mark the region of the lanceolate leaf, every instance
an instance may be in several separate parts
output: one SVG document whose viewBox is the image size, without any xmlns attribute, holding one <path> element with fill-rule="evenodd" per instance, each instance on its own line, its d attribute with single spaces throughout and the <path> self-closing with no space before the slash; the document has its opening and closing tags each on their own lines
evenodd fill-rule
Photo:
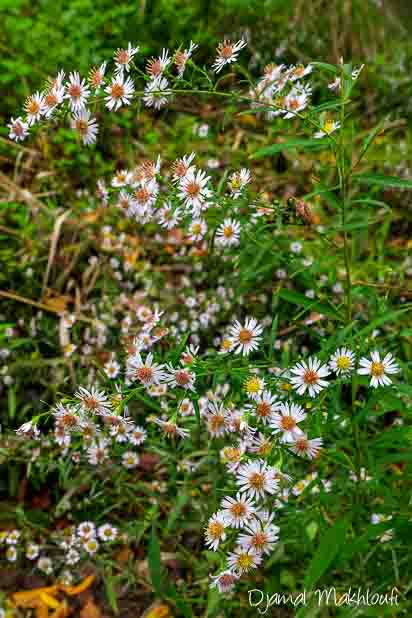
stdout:
<svg viewBox="0 0 412 618">
<path fill-rule="evenodd" d="M 318 580 L 322 577 L 332 564 L 338 553 L 345 542 L 346 533 L 349 525 L 349 519 L 342 518 L 337 520 L 333 527 L 328 530 L 322 539 L 315 555 L 310 564 L 304 580 L 304 587 L 309 591 Z"/>
<path fill-rule="evenodd" d="M 316 139 L 292 139 L 287 141 L 273 144 L 264 148 L 258 150 L 249 157 L 252 159 L 256 159 L 277 154 L 283 151 L 295 149 L 304 150 L 318 150 L 329 147 L 327 141 L 324 141 Z"/>
<path fill-rule="evenodd" d="M 291 303 L 302 307 L 308 310 L 315 311 L 337 320 L 343 320 L 344 316 L 339 313 L 339 311 L 332 306 L 308 298 L 304 295 L 298 292 L 285 289 L 281 289 L 279 292 L 279 297 Z"/>
<path fill-rule="evenodd" d="M 392 176 L 388 176 L 380 174 L 353 174 L 352 180 L 360 183 L 365 184 L 384 187 L 389 187 L 403 189 L 412 189 L 412 180 L 403 179 L 398 177 Z"/>
</svg>

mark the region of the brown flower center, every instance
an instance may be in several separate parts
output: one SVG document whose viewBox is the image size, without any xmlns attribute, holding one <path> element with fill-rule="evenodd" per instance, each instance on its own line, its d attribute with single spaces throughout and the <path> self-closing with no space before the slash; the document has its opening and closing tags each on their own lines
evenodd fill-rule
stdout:
<svg viewBox="0 0 412 618">
<path fill-rule="evenodd" d="M 121 64 L 126 65 L 129 61 L 129 54 L 127 50 L 121 49 L 123 50 L 119 50 L 116 55 L 116 60 L 118 64 Z"/>
<path fill-rule="evenodd" d="M 230 43 L 225 41 L 221 47 L 220 48 L 220 55 L 225 59 L 230 59 L 233 54 L 233 45 Z"/>
<path fill-rule="evenodd" d="M 234 504 L 230 507 L 230 510 L 233 516 L 237 518 L 244 516 L 246 513 L 246 508 L 244 504 L 239 502 Z"/>
<path fill-rule="evenodd" d="M 181 386 L 183 386 L 187 385 L 190 381 L 190 376 L 187 372 L 183 371 L 177 371 L 175 374 L 175 379 L 177 384 Z"/>
<path fill-rule="evenodd" d="M 136 372 L 137 377 L 142 383 L 148 382 L 152 379 L 153 375 L 153 369 L 150 367 L 142 366 L 144 367 L 139 367 Z"/>
<path fill-rule="evenodd" d="M 317 383 L 317 382 L 319 378 L 318 373 L 313 370 L 308 370 L 310 369 L 306 370 L 303 376 L 303 380 L 305 384 L 311 385 Z"/>
<path fill-rule="evenodd" d="M 81 89 L 79 85 L 77 84 L 71 84 L 68 89 L 68 92 L 71 97 L 75 98 L 79 98 L 81 95 Z"/>
<path fill-rule="evenodd" d="M 281 425 L 282 427 L 285 431 L 289 431 L 293 429 L 296 425 L 296 423 L 292 416 L 283 416 L 281 421 Z"/>
<path fill-rule="evenodd" d="M 267 542 L 267 537 L 265 533 L 263 532 L 256 532 L 251 541 L 251 545 L 258 551 L 262 551 L 264 548 Z"/>
<path fill-rule="evenodd" d="M 197 183 L 192 181 L 188 183 L 186 187 L 186 191 L 189 196 L 193 198 L 198 196 L 200 192 L 200 187 Z"/>
<path fill-rule="evenodd" d="M 265 418 L 269 416 L 271 411 L 271 406 L 266 402 L 259 402 L 256 408 L 257 415 L 263 418 Z"/>
<path fill-rule="evenodd" d="M 111 94 L 112 98 L 117 99 L 118 99 L 124 96 L 125 92 L 124 86 L 120 83 L 116 83 L 111 86 Z"/>
<path fill-rule="evenodd" d="M 239 333 L 239 340 L 242 344 L 249 343 L 252 339 L 253 335 L 250 330 L 245 329 L 241 329 Z"/>
</svg>

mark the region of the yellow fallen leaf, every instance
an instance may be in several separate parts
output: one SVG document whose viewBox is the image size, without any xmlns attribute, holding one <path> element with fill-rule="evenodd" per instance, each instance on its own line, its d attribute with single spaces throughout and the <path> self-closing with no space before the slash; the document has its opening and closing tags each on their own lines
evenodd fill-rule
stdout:
<svg viewBox="0 0 412 618">
<path fill-rule="evenodd" d="M 46 593 L 44 594 L 55 596 L 58 591 L 58 585 L 53 586 L 45 587 L 35 589 L 28 591 L 23 591 L 15 593 L 11 596 L 13 603 L 19 606 L 25 606 L 22 604 L 28 603 L 37 599 L 41 593 Z"/>
<path fill-rule="evenodd" d="M 173 618 L 173 616 L 170 612 L 170 608 L 166 605 L 161 603 L 162 604 L 156 604 L 149 607 L 143 615 L 142 618 Z"/>
<path fill-rule="evenodd" d="M 60 585 L 59 587 L 61 591 L 70 596 L 74 596 L 79 594 L 83 592 L 90 587 L 95 579 L 95 575 L 90 575 L 84 579 L 81 583 L 76 586 L 68 586 Z"/>
<path fill-rule="evenodd" d="M 39 597 L 44 604 L 48 607 L 55 609 L 59 607 L 60 606 L 60 602 L 55 599 L 54 597 L 49 594 L 45 592 L 39 592 Z"/>
</svg>

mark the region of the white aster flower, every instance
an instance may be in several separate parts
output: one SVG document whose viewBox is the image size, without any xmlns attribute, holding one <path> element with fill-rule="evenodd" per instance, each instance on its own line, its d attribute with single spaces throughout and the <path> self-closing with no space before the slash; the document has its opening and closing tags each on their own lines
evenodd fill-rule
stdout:
<svg viewBox="0 0 412 618">
<path fill-rule="evenodd" d="M 166 377 L 166 382 L 173 388 L 182 388 L 186 390 L 190 390 L 195 392 L 194 384 L 196 379 L 196 377 L 194 373 L 185 368 L 178 368 L 176 369 L 169 365 L 167 366 L 169 373 Z"/>
<path fill-rule="evenodd" d="M 187 438 L 190 434 L 187 430 L 177 425 L 175 422 L 161 419 L 159 418 L 155 418 L 154 421 L 162 430 L 167 437 L 176 437 Z"/>
<path fill-rule="evenodd" d="M 143 101 L 147 107 L 152 107 L 158 110 L 162 107 L 167 104 L 172 93 L 169 84 L 168 80 L 160 75 L 160 76 L 151 80 L 146 86 L 144 90 Z"/>
<path fill-rule="evenodd" d="M 216 551 L 220 543 L 226 540 L 226 527 L 227 523 L 221 511 L 219 511 L 210 518 L 206 528 L 205 536 L 206 538 L 206 544 L 214 551 Z"/>
<path fill-rule="evenodd" d="M 90 94 L 90 91 L 87 86 L 85 79 L 81 79 L 79 72 L 72 72 L 69 76 L 69 80 L 66 86 L 66 91 L 65 98 L 69 100 L 69 106 L 73 112 L 79 111 L 85 108 L 87 100 Z"/>
<path fill-rule="evenodd" d="M 35 560 L 38 556 L 40 551 L 40 549 L 39 545 L 33 543 L 29 543 L 27 546 L 25 555 L 27 559 L 31 560 Z"/>
<path fill-rule="evenodd" d="M 188 171 L 186 175 L 181 179 L 178 197 L 183 200 L 186 207 L 193 210 L 195 214 L 199 213 L 204 205 L 205 202 L 210 195 L 210 192 L 207 187 L 210 178 L 204 171 L 200 170 L 196 171 L 194 167 L 193 169 Z"/>
<path fill-rule="evenodd" d="M 250 171 L 246 168 L 242 168 L 239 172 L 234 172 L 230 177 L 228 183 L 228 187 L 231 194 L 234 199 L 240 196 L 244 188 L 251 180 L 251 175 Z"/>
<path fill-rule="evenodd" d="M 28 97 L 24 105 L 24 109 L 26 114 L 27 125 L 30 126 L 39 121 L 44 113 L 45 111 L 44 99 L 44 95 L 38 92 Z"/>
<path fill-rule="evenodd" d="M 316 458 L 319 454 L 322 447 L 322 438 L 316 438 L 309 440 L 305 434 L 303 435 L 297 438 L 294 443 L 290 445 L 291 450 L 298 455 L 302 456 L 306 456 L 310 459 Z"/>
<path fill-rule="evenodd" d="M 246 318 L 244 325 L 242 325 L 237 319 L 230 328 L 229 332 L 231 340 L 235 348 L 235 353 L 247 356 L 253 351 L 258 349 L 261 338 L 263 327 L 259 324 L 255 318 Z"/>
<path fill-rule="evenodd" d="M 336 131 L 336 130 L 340 128 L 340 122 L 331 120 L 332 119 L 328 119 L 321 125 L 321 129 L 314 134 L 314 138 L 319 139 L 329 135 Z"/>
<path fill-rule="evenodd" d="M 222 514 L 228 525 L 229 525 L 235 528 L 243 527 L 250 521 L 251 517 L 256 511 L 255 505 L 252 498 L 244 493 L 238 492 L 236 497 L 227 496 L 223 500 L 221 506 L 222 510 Z"/>
<path fill-rule="evenodd" d="M 37 568 L 41 571 L 48 575 L 52 573 L 53 571 L 53 564 L 50 558 L 46 557 L 40 557 L 37 562 Z"/>
<path fill-rule="evenodd" d="M 388 352 L 382 360 L 378 351 L 373 351 L 371 354 L 371 359 L 364 357 L 359 360 L 360 366 L 358 370 L 358 374 L 363 375 L 371 375 L 370 386 L 376 388 L 379 386 L 385 386 L 390 385 L 392 381 L 389 375 L 395 374 L 400 371 L 399 367 L 395 361 L 394 357 Z"/>
<path fill-rule="evenodd" d="M 74 396 L 79 399 L 85 412 L 90 412 L 102 415 L 109 414 L 111 410 L 112 405 L 104 391 L 92 386 L 89 391 L 85 387 L 80 387 Z"/>
<path fill-rule="evenodd" d="M 236 479 L 238 486 L 239 484 L 240 491 L 245 492 L 245 495 L 255 498 L 264 498 L 266 494 L 273 494 L 278 488 L 278 481 L 271 475 L 266 463 L 258 460 L 242 465 L 238 470 Z"/>
<path fill-rule="evenodd" d="M 123 72 L 129 72 L 130 68 L 130 64 L 133 58 L 139 51 L 139 46 L 133 47 L 129 41 L 127 49 L 120 48 L 115 52 L 114 59 L 116 68 L 114 73 L 117 75 L 123 75 Z"/>
<path fill-rule="evenodd" d="M 116 111 L 123 105 L 130 105 L 132 97 L 134 93 L 134 84 L 131 78 L 129 77 L 125 80 L 123 73 L 119 73 L 116 77 L 113 78 L 111 83 L 104 90 L 107 95 L 105 98 L 107 108 L 112 111 Z"/>
<path fill-rule="evenodd" d="M 328 382 L 322 378 L 329 375 L 330 372 L 327 365 L 322 365 L 320 360 L 315 357 L 309 359 L 307 362 L 305 361 L 298 363 L 289 370 L 293 375 L 290 379 L 294 389 L 301 395 L 304 395 L 307 390 L 310 397 L 315 397 L 322 389 L 328 386 Z"/>
<path fill-rule="evenodd" d="M 334 371 L 338 375 L 346 375 L 351 373 L 354 367 L 355 360 L 355 356 L 353 352 L 347 348 L 343 347 L 337 350 L 331 357 L 329 361 L 329 365 L 332 371 Z"/>
<path fill-rule="evenodd" d="M 212 66 L 212 68 L 216 73 L 220 72 L 225 65 L 232 63 L 237 61 L 240 50 L 244 48 L 248 44 L 242 39 L 232 44 L 230 40 L 225 40 L 217 46 L 217 56 Z"/>
<path fill-rule="evenodd" d="M 188 60 L 190 59 L 195 49 L 199 46 L 191 41 L 190 42 L 189 49 L 182 51 L 177 51 L 175 55 L 175 59 L 174 60 L 178 75 L 179 80 L 183 76 Z"/>
<path fill-rule="evenodd" d="M 124 467 L 128 469 L 132 469 L 138 466 L 139 462 L 139 456 L 135 453 L 131 451 L 128 451 L 123 454 L 122 459 L 122 463 Z"/>
<path fill-rule="evenodd" d="M 195 166 L 191 165 L 195 157 L 195 153 L 193 152 L 189 155 L 184 155 L 182 158 L 175 160 L 171 167 L 172 175 L 172 183 L 180 183 L 186 176 L 189 172 L 191 173 L 195 170 Z"/>
<path fill-rule="evenodd" d="M 206 420 L 208 430 L 209 434 L 213 437 L 221 437 L 227 433 L 228 429 L 229 416 L 227 411 L 223 404 L 217 401 L 209 401 L 207 405 Z"/>
<path fill-rule="evenodd" d="M 256 396 L 253 404 L 247 404 L 245 407 L 246 410 L 250 410 L 253 415 L 260 421 L 266 424 L 273 418 L 273 413 L 278 409 L 280 404 L 276 396 L 269 391 L 263 391 Z"/>
<path fill-rule="evenodd" d="M 103 541 L 112 541 L 116 539 L 118 535 L 118 533 L 117 529 L 109 524 L 102 524 L 98 529 L 97 533 L 99 538 Z"/>
<path fill-rule="evenodd" d="M 304 65 L 300 65 L 292 66 L 288 71 L 288 78 L 293 82 L 301 79 L 313 71 L 313 67 L 310 63 L 305 67 Z"/>
<path fill-rule="evenodd" d="M 166 378 L 166 373 L 164 370 L 165 365 L 153 363 L 153 354 L 149 353 L 144 362 L 139 352 L 137 352 L 131 357 L 129 357 L 127 361 L 126 372 L 127 377 L 132 380 L 139 380 L 146 388 L 154 384 L 158 385 Z"/>
<path fill-rule="evenodd" d="M 157 58 L 152 58 L 147 61 L 146 69 L 147 73 L 151 76 L 152 79 L 155 79 L 161 76 L 171 61 L 169 54 L 169 50 L 163 48 L 161 56 Z"/>
<path fill-rule="evenodd" d="M 9 139 L 13 140 L 17 142 L 22 141 L 26 138 L 28 134 L 28 130 L 29 126 L 28 123 L 23 121 L 21 117 L 15 119 L 11 118 L 10 122 L 7 126 L 9 129 Z"/>
<path fill-rule="evenodd" d="M 72 128 L 76 130 L 79 134 L 82 140 L 85 145 L 91 145 L 96 142 L 96 138 L 98 131 L 98 127 L 97 123 L 96 118 L 92 116 L 90 111 L 83 108 L 82 110 L 75 112 L 72 118 L 71 123 Z"/>
<path fill-rule="evenodd" d="M 211 580 L 210 588 L 217 588 L 220 593 L 226 593 L 232 590 L 236 583 L 240 576 L 232 571 L 232 570 L 228 569 L 215 576 L 211 576 Z"/>
<path fill-rule="evenodd" d="M 94 67 L 90 70 L 89 75 L 89 82 L 92 89 L 97 93 L 100 89 L 104 82 L 104 78 L 107 66 L 107 62 L 103 62 L 99 67 Z"/>
<path fill-rule="evenodd" d="M 227 218 L 216 230 L 216 243 L 220 246 L 225 247 L 229 247 L 238 246 L 240 241 L 240 236 L 241 226 L 239 222 L 231 218 Z"/>
<path fill-rule="evenodd" d="M 194 219 L 190 224 L 188 230 L 188 238 L 193 242 L 198 242 L 202 240 L 206 234 L 208 228 L 206 222 L 202 219 Z"/>
<path fill-rule="evenodd" d="M 247 525 L 244 530 L 244 533 L 239 536 L 238 541 L 239 545 L 251 550 L 259 554 L 270 554 L 273 550 L 279 538 L 279 527 L 276 526 L 270 523 L 263 523 L 257 519 L 252 519 Z"/>
<path fill-rule="evenodd" d="M 260 564 L 262 559 L 262 555 L 258 553 L 252 548 L 247 548 L 243 546 L 237 546 L 234 551 L 228 554 L 228 566 L 240 575 L 247 573 L 253 569 L 255 569 Z"/>
<path fill-rule="evenodd" d="M 168 230 L 174 229 L 180 221 L 182 216 L 181 209 L 177 208 L 173 209 L 173 205 L 168 202 L 166 202 L 162 208 L 157 212 L 157 218 L 160 225 L 164 228 Z"/>
<path fill-rule="evenodd" d="M 279 407 L 279 412 L 275 413 L 272 420 L 270 422 L 270 426 L 273 430 L 274 433 L 281 433 L 281 442 L 293 442 L 300 436 L 304 435 L 302 430 L 298 427 L 298 423 L 302 421 L 306 418 L 306 414 L 300 405 L 292 403 L 281 403 Z"/>
</svg>

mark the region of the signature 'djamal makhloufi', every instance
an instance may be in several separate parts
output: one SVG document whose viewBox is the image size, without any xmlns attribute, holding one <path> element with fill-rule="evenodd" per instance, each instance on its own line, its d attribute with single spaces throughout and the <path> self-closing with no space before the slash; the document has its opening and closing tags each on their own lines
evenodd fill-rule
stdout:
<svg viewBox="0 0 412 618">
<path fill-rule="evenodd" d="M 358 606 L 389 605 L 398 605 L 398 597 L 399 591 L 395 588 L 385 594 L 375 592 L 369 589 L 355 588 L 350 588 L 344 591 L 338 591 L 335 587 L 323 589 L 318 589 L 309 592 L 305 590 L 295 595 L 281 593 L 277 593 L 270 595 L 258 589 L 248 590 L 250 606 L 258 608 L 258 612 L 263 615 L 267 613 L 271 606 L 276 606 L 291 605 L 295 607 L 300 605 L 305 606 L 315 598 L 318 605 L 350 606 L 354 607 Z"/>
</svg>

